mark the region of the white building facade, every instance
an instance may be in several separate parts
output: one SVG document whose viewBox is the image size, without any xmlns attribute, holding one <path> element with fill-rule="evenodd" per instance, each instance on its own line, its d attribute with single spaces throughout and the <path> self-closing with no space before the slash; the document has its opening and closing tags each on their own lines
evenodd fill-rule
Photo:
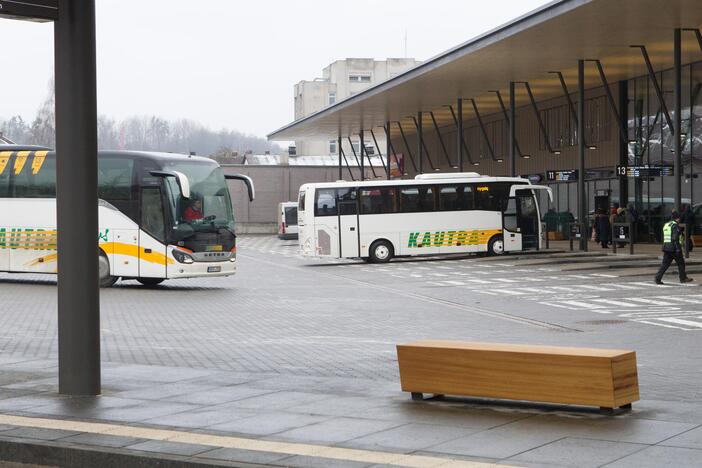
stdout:
<svg viewBox="0 0 702 468">
<path fill-rule="evenodd" d="M 413 58 L 388 58 L 384 60 L 376 60 L 368 58 L 348 58 L 343 60 L 338 60 L 325 67 L 321 78 L 317 78 L 311 81 L 303 80 L 294 86 L 295 120 L 303 118 L 321 110 L 326 107 L 391 78 L 421 63 Z M 302 156 L 330 155 L 338 158 L 339 151 L 337 140 L 303 140 L 295 142 L 296 154 Z M 364 136 L 365 144 L 368 155 L 378 154 L 370 134 Z M 347 140 L 342 142 L 343 150 L 349 162 L 355 164 L 351 147 Z M 378 145 L 383 153 L 385 150 L 385 133 L 381 130 L 375 133 Z M 360 148 L 358 138 L 352 141 L 356 153 L 360 156 Z"/>
</svg>

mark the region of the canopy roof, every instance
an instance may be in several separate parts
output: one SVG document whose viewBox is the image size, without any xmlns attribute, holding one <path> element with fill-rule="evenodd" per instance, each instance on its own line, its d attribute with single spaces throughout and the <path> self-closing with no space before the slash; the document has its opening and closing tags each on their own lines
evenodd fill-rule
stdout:
<svg viewBox="0 0 702 468">
<path fill-rule="evenodd" d="M 455 124 L 448 105 L 455 107 L 457 98 L 475 99 L 480 113 L 486 115 L 501 111 L 496 95 L 490 90 L 500 90 L 506 100 L 510 81 L 529 81 L 536 100 L 540 101 L 564 95 L 558 77 L 548 71 L 562 71 L 571 94 L 577 90 L 577 60 L 582 59 L 601 59 L 609 84 L 646 74 L 646 69 L 640 49 L 629 46 L 645 44 L 656 72 L 673 67 L 673 36 L 675 28 L 699 28 L 702 24 L 702 9 L 698 0 L 557 0 L 424 62 L 406 72 L 268 134 L 270 140 L 327 139 L 358 134 L 361 129 L 366 130 L 384 125 L 386 121 L 401 121 L 407 130 L 414 130 L 413 116 L 419 111 L 433 111 L 439 126 Z M 693 32 L 683 32 L 683 64 L 702 59 L 702 52 Z M 595 63 L 586 65 L 586 89 L 602 85 Z M 528 97 L 523 86 L 517 86 L 517 106 L 528 105 Z M 467 101 L 464 105 L 464 120 L 474 116 L 471 104 Z M 428 128 L 434 124 L 426 117 L 423 125 Z"/>
</svg>

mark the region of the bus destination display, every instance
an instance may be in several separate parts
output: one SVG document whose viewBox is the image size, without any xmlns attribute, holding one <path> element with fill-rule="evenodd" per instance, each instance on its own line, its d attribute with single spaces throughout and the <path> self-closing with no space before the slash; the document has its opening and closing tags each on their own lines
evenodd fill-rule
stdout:
<svg viewBox="0 0 702 468">
<path fill-rule="evenodd" d="M 546 171 L 546 180 L 550 182 L 569 181 L 578 181 L 578 170 L 560 170 L 558 171 Z"/>
<path fill-rule="evenodd" d="M 674 170 L 673 166 L 647 166 L 617 166 L 617 175 L 621 176 L 637 178 L 659 177 L 674 176 Z"/>
</svg>

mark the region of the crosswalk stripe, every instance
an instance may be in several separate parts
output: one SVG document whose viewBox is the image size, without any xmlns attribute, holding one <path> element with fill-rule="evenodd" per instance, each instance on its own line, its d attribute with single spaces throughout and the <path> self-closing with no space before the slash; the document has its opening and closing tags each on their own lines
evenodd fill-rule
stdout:
<svg viewBox="0 0 702 468">
<path fill-rule="evenodd" d="M 633 290 L 637 290 L 642 289 L 642 286 L 633 285 L 629 284 L 622 284 L 616 283 L 618 284 L 608 284 L 608 287 L 613 287 L 618 289 Z"/>
<path fill-rule="evenodd" d="M 602 308 L 606 307 L 605 306 L 598 304 L 593 304 L 585 302 L 573 300 L 570 300 L 566 301 L 562 301 L 563 304 L 567 304 L 586 309 Z"/>
<path fill-rule="evenodd" d="M 590 299 L 595 302 L 613 305 L 621 307 L 636 307 L 636 305 L 625 302 L 620 301 L 611 299 L 598 298 L 596 299 Z"/>
<path fill-rule="evenodd" d="M 476 279 L 468 279 L 467 281 L 474 283 L 483 284 L 492 284 L 492 282 L 491 281 Z"/>
<path fill-rule="evenodd" d="M 574 285 L 574 287 L 579 287 L 577 288 L 583 289 L 599 291 L 611 291 L 611 290 L 608 286 L 610 285 L 604 286 L 605 285 L 600 286 L 586 285 Z"/>
<path fill-rule="evenodd" d="M 678 301 L 688 303 L 698 304 L 702 306 L 702 299 L 698 296 L 673 296 L 666 299 L 669 299 L 667 300 Z"/>
<path fill-rule="evenodd" d="M 628 298 L 628 300 L 636 302 L 638 302 L 655 305 L 658 305 L 667 306 L 671 304 L 668 302 L 646 298 Z"/>
<path fill-rule="evenodd" d="M 506 283 L 514 283 L 519 281 L 517 280 L 503 278 L 497 278 L 493 281 L 496 281 Z"/>
<path fill-rule="evenodd" d="M 694 321 L 677 318 L 667 317 L 661 317 L 656 319 L 664 322 L 693 327 L 697 328 L 702 329 L 702 321 Z M 701 319 L 702 317 L 695 317 Z"/>
</svg>

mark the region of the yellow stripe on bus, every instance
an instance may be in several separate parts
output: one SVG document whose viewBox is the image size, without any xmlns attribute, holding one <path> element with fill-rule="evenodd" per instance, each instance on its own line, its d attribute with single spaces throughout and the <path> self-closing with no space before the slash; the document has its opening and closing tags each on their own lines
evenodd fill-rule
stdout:
<svg viewBox="0 0 702 468">
<path fill-rule="evenodd" d="M 29 151 L 20 151 L 17 152 L 14 164 L 14 169 L 15 175 L 19 175 L 24 167 L 27 160 L 31 152 Z"/>
<path fill-rule="evenodd" d="M 113 242 L 109 243 L 104 243 L 99 245 L 105 252 L 114 254 L 134 257 L 152 263 L 163 265 L 173 264 L 174 260 L 167 257 L 167 256 L 157 252 L 146 253 L 143 247 L 140 255 L 140 248 L 136 245 Z"/>
<path fill-rule="evenodd" d="M 48 151 L 36 151 L 31 165 L 32 169 L 32 174 L 35 175 L 40 171 L 45 161 Z"/>
<path fill-rule="evenodd" d="M 8 164 L 10 158 L 13 153 L 10 151 L 3 151 L 1 152 L 0 153 L 0 174 L 1 176 L 5 169 Z"/>
</svg>

